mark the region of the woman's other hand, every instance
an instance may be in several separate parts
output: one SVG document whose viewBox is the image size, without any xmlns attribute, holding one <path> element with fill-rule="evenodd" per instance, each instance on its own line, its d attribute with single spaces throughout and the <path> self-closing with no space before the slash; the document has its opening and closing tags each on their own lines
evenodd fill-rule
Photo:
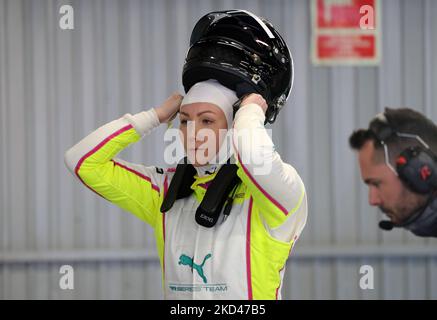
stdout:
<svg viewBox="0 0 437 320">
<path fill-rule="evenodd" d="M 265 114 L 267 107 L 268 107 L 266 101 L 261 95 L 254 93 L 253 93 L 246 96 L 241 103 L 240 108 L 246 106 L 244 105 L 253 104 L 251 103 L 256 104 L 261 107 Z"/>
</svg>

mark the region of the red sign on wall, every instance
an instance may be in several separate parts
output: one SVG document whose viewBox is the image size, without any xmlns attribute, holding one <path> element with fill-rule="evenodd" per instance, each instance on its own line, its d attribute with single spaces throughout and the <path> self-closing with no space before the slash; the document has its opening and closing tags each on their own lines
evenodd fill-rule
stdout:
<svg viewBox="0 0 437 320">
<path fill-rule="evenodd" d="M 341 64 L 352 65 L 375 65 L 379 63 L 380 59 L 380 13 L 379 0 L 312 0 L 311 5 L 313 30 L 312 31 L 312 50 L 313 62 L 318 65 L 337 65 Z"/>
</svg>

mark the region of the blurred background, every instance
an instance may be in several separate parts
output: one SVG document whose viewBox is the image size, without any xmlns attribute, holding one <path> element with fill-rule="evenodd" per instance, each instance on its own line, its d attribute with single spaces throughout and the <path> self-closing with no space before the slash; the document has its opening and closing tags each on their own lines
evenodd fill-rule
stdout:
<svg viewBox="0 0 437 320">
<path fill-rule="evenodd" d="M 308 223 L 288 262 L 283 291 L 284 299 L 437 299 L 437 239 L 420 239 L 400 229 L 385 233 L 376 226 L 383 215 L 367 204 L 367 187 L 361 182 L 355 154 L 348 147 L 348 137 L 355 128 L 366 127 L 370 119 L 386 106 L 396 107 L 407 106 L 420 111 L 437 122 L 437 0 L 380 0 L 380 62 L 370 66 L 313 65 L 311 36 L 312 30 L 310 1 L 302 0 L 143 0 L 68 0 L 0 0 L 0 299 L 162 299 L 160 268 L 152 228 L 105 201 L 78 183 L 64 166 L 63 155 L 66 150 L 94 129 L 127 113 L 135 113 L 158 105 L 174 90 L 182 92 L 181 73 L 191 31 L 198 19 L 209 11 L 236 8 L 249 10 L 271 21 L 287 42 L 294 57 L 296 73 L 293 92 L 272 129 L 275 145 L 284 160 L 297 168 L 307 187 L 309 206 Z M 124 151 L 120 156 L 125 160 L 163 167 L 163 127 L 150 136 Z M 59 8 L 66 3 L 74 8 L 74 30 L 61 30 Z M 74 267 L 74 290 L 60 290 L 60 267 L 66 264 Z M 374 271 L 374 290 L 364 290 L 359 287 L 361 265 L 370 265 Z"/>
</svg>

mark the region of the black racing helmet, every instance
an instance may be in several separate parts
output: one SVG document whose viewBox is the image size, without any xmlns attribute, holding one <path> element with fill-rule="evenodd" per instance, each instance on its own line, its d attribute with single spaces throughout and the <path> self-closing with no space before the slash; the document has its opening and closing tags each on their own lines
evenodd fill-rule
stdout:
<svg viewBox="0 0 437 320">
<path fill-rule="evenodd" d="M 228 10 L 208 13 L 199 20 L 193 29 L 190 40 L 190 47 L 186 56 L 182 78 L 184 88 L 186 93 L 195 83 L 211 79 L 216 79 L 223 85 L 236 92 L 239 98 L 248 93 L 256 92 L 262 95 L 268 104 L 266 115 L 266 122 L 273 123 L 280 110 L 284 105 L 292 89 L 294 72 L 292 56 L 282 37 L 268 21 L 244 10 Z"/>
</svg>

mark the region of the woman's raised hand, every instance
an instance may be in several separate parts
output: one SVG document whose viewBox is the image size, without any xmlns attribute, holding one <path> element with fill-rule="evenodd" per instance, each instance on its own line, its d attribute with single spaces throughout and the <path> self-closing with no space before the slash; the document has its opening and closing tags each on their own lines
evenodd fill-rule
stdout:
<svg viewBox="0 0 437 320">
<path fill-rule="evenodd" d="M 159 119 L 160 123 L 167 123 L 174 119 L 179 111 L 180 105 L 184 96 L 181 95 L 177 92 L 175 92 L 164 101 L 160 106 L 155 108 L 155 110 Z"/>
</svg>

